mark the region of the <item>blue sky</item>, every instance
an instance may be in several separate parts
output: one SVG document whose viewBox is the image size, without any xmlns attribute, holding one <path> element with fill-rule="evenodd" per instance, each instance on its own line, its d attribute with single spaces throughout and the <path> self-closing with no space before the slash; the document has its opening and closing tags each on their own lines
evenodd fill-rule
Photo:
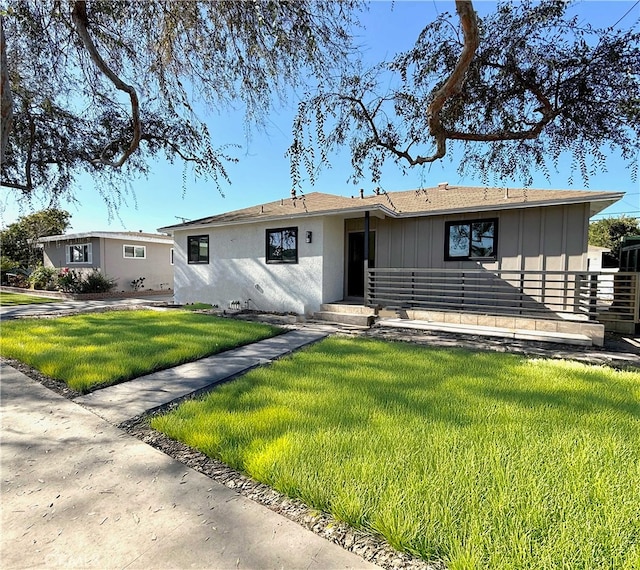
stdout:
<svg viewBox="0 0 640 570">
<path fill-rule="evenodd" d="M 172 165 L 161 161 L 153 164 L 151 176 L 132 181 L 136 199 L 129 197 L 112 219 L 102 199 L 95 191 L 90 177 L 83 178 L 76 196 L 80 204 L 62 204 L 72 215 L 70 232 L 106 230 L 115 231 L 154 231 L 159 227 L 178 223 L 181 218 L 194 219 L 287 197 L 291 188 L 289 161 L 284 155 L 290 143 L 291 124 L 296 102 L 294 95 L 288 106 L 273 113 L 263 132 L 254 132 L 250 140 L 246 139 L 242 112 L 214 113 L 207 115 L 207 122 L 217 144 L 233 143 L 241 146 L 234 154 L 239 158 L 239 163 L 227 166 L 232 184 L 223 186 L 224 198 L 214 185 L 188 178 L 186 195 L 182 196 L 183 166 L 178 162 Z M 360 41 L 367 46 L 366 58 L 373 63 L 411 47 L 425 23 L 432 20 L 438 12 L 454 11 L 453 1 L 419 1 L 373 2 L 362 20 L 366 28 Z M 424 170 L 409 170 L 405 176 L 391 161 L 384 168 L 381 186 L 387 191 L 412 189 L 422 185 L 431 186 L 445 181 L 453 184 L 470 186 L 479 183 L 478 178 L 468 177 L 462 178 L 456 173 L 458 156 L 452 155 Z M 607 171 L 591 178 L 588 190 L 626 191 L 624 199 L 605 211 L 603 215 L 628 214 L 640 217 L 640 183 L 632 180 L 630 172 L 616 155 L 610 155 Z M 599 26 L 612 25 L 631 9 L 621 25 L 630 26 L 640 15 L 640 4 L 632 0 L 594 1 L 581 1 L 574 9 L 583 19 Z M 332 157 L 332 168 L 323 170 L 313 187 L 305 185 L 304 192 L 319 191 L 344 195 L 355 195 L 361 187 L 369 194 L 374 186 L 365 179 L 356 186 L 347 182 L 350 172 L 350 161 L 347 151 Z M 0 222 L 4 227 L 31 210 L 16 201 L 12 193 L 3 187 L 0 205 Z M 568 188 L 569 164 L 560 164 L 560 172 L 553 173 L 550 182 L 542 175 L 534 178 L 535 188 Z M 495 2 L 476 0 L 475 7 L 481 14 L 492 10 Z M 579 174 L 571 188 L 583 188 Z M 518 180 L 508 180 L 503 183 L 512 186 L 522 186 Z M 35 203 L 32 209 L 38 209 L 44 205 Z"/>
</svg>

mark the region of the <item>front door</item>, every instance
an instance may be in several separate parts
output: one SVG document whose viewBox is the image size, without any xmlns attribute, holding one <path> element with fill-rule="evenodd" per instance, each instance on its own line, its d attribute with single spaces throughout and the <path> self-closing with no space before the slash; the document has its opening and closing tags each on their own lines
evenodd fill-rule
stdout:
<svg viewBox="0 0 640 570">
<path fill-rule="evenodd" d="M 364 259 L 365 232 L 350 232 L 348 235 L 348 251 L 347 274 L 347 297 L 364 297 Z M 375 232 L 369 232 L 369 268 L 375 267 Z"/>
</svg>

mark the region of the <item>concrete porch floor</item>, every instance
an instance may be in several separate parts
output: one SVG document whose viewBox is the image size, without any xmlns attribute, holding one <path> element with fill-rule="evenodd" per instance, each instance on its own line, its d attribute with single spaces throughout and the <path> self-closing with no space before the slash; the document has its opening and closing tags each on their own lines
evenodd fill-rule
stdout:
<svg viewBox="0 0 640 570">
<path fill-rule="evenodd" d="M 592 346 L 604 346 L 604 325 L 596 322 L 563 318 L 549 319 L 521 316 L 495 315 L 454 311 L 436 311 L 390 308 L 374 308 L 365 306 L 355 298 L 339 302 L 323 304 L 320 311 L 313 316 L 319 320 L 368 327 L 375 323 L 377 327 L 388 327 L 502 338 L 556 343 L 587 347 Z"/>
</svg>

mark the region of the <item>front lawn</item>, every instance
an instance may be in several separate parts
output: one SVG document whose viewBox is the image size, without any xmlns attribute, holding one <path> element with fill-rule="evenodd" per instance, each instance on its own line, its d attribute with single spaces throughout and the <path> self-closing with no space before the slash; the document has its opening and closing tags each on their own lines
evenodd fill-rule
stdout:
<svg viewBox="0 0 640 570">
<path fill-rule="evenodd" d="M 513 355 L 420 347 L 408 344 L 356 339 L 332 338 L 219 387 L 202 399 L 185 402 L 173 412 L 152 419 L 152 427 L 184 442 L 317 509 L 329 512 L 339 519 L 382 535 L 394 546 L 430 560 L 444 560 L 448 569 L 491 568 L 638 568 L 640 558 L 640 374 L 561 361 L 535 360 Z"/>
<path fill-rule="evenodd" d="M 279 334 L 280 329 L 263 324 L 243 322 L 183 311 L 161 312 L 147 310 L 143 311 L 116 311 L 80 315 L 51 319 L 25 319 L 3 323 L 0 341 L 0 354 L 5 357 L 17 359 L 53 378 L 64 381 L 71 388 L 83 392 L 100 385 L 108 385 L 207 356 Z"/>
<path fill-rule="evenodd" d="M 6 306 L 25 305 L 34 304 L 51 303 L 56 301 L 60 301 L 60 299 L 54 298 L 49 298 L 17 293 L 0 292 L 0 306 Z"/>
</svg>

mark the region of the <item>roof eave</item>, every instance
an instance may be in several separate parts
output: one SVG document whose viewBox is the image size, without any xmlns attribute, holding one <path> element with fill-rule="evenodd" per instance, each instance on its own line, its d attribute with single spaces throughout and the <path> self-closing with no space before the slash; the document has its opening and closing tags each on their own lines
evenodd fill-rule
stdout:
<svg viewBox="0 0 640 570">
<path fill-rule="evenodd" d="M 481 206 L 475 205 L 463 208 L 446 208 L 435 210 L 412 212 L 399 212 L 394 217 L 403 218 L 443 215 L 450 214 L 459 214 L 492 211 L 544 207 L 581 204 L 582 203 L 587 203 L 591 204 L 590 211 L 590 217 L 596 214 L 610 206 L 619 200 L 624 196 L 624 192 L 616 193 L 609 192 L 606 196 L 602 195 L 592 198 L 580 197 L 565 199 L 525 202 L 521 202 L 506 204 L 493 204 L 485 206 Z"/>
<path fill-rule="evenodd" d="M 38 243 L 48 243 L 72 240 L 97 238 L 104 239 L 112 239 L 122 241 L 134 241 L 150 243 L 157 243 L 170 244 L 172 240 L 171 236 L 164 236 L 132 235 L 115 232 L 111 233 L 107 232 L 80 232 L 73 234 L 63 234 L 52 236 L 47 236 L 40 239 Z"/>
<path fill-rule="evenodd" d="M 368 211 L 380 215 L 380 217 L 397 217 L 397 213 L 380 204 L 366 205 L 364 204 L 356 208 L 342 208 L 313 212 L 290 213 L 279 215 L 266 215 L 262 216 L 236 220 L 207 222 L 190 224 L 181 224 L 163 227 L 156 230 L 159 232 L 170 232 L 188 230 L 199 230 L 209 228 L 266 222 L 275 222 L 300 218 L 318 217 L 327 216 L 347 216 L 353 214 L 363 214 Z"/>
</svg>

